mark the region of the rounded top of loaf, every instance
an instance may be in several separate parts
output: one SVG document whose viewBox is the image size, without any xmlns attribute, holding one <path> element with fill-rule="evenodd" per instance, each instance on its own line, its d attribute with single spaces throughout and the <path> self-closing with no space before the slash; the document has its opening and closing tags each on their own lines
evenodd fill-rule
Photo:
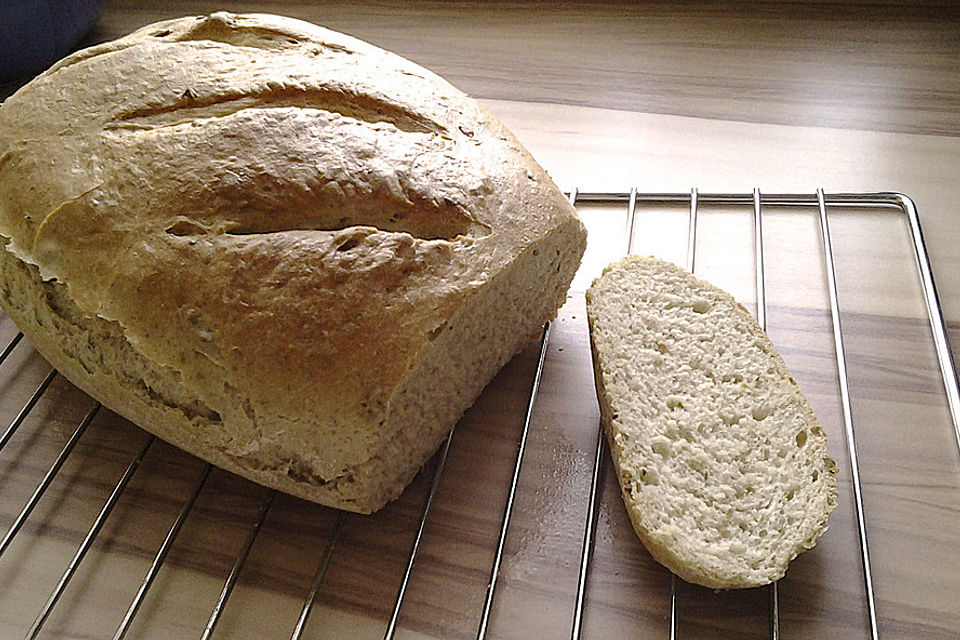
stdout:
<svg viewBox="0 0 960 640">
<path fill-rule="evenodd" d="M 117 323 L 130 343 L 151 360 L 180 372 L 185 382 L 211 396 L 238 393 L 252 398 L 248 411 L 277 416 L 299 416 L 310 429 L 356 428 L 374 421 L 412 363 L 476 289 L 499 274 L 537 239 L 554 232 L 584 233 L 572 207 L 512 135 L 483 108 L 436 75 L 400 57 L 353 38 L 305 22 L 276 16 L 217 13 L 150 24 L 123 38 L 71 54 L 0 105 L 0 237 L 9 252 L 37 267 L 42 278 L 63 283 L 79 309 Z M 370 454 L 373 436 L 356 449 L 342 452 L 345 464 Z"/>
</svg>

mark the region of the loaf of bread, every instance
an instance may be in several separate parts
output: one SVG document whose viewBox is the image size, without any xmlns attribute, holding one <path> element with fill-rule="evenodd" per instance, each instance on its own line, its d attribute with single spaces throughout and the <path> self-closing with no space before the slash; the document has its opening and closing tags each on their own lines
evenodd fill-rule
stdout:
<svg viewBox="0 0 960 640">
<path fill-rule="evenodd" d="M 38 350 L 69 379 L 108 407 L 178 447 L 252 480 L 317 502 L 358 512 L 372 512 L 399 495 L 495 373 L 556 313 L 585 248 L 585 229 L 562 193 L 500 122 L 441 78 L 404 59 L 353 38 L 303 22 L 274 16 L 217 14 L 154 23 L 124 38 L 71 54 L 0 105 L 0 302 Z"/>
<path fill-rule="evenodd" d="M 835 464 L 826 454 L 825 434 L 777 351 L 751 315 L 728 294 L 672 264 L 655 259 L 632 256 L 609 266 L 587 291 L 587 310 L 601 415 L 626 508 L 636 533 L 655 559 L 685 580 L 717 589 L 755 587 L 784 576 L 789 562 L 799 553 L 813 547 L 836 503 Z"/>
</svg>

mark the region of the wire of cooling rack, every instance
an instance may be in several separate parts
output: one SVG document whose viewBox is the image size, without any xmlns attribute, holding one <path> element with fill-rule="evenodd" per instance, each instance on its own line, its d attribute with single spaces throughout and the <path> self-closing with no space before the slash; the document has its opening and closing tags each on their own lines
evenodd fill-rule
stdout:
<svg viewBox="0 0 960 640">
<path fill-rule="evenodd" d="M 95 403 L 81 422 L 41 481 L 38 485 L 29 499 L 8 529 L 0 543 L 0 555 L 2 555 L 34 509 L 59 471 L 100 408 L 100 403 Z"/>
<path fill-rule="evenodd" d="M 126 634 L 142 604 L 147 593 L 186 519 L 193 507 L 208 479 L 213 466 L 208 463 L 204 466 L 199 480 L 181 510 L 177 518 L 171 526 L 155 556 L 138 590 L 130 604 L 114 635 L 112 640 L 121 640 Z"/>
<path fill-rule="evenodd" d="M 32 624 L 25 637 L 31 639 L 38 637 L 42 626 L 56 605 L 86 554 L 89 550 L 133 475 L 141 463 L 155 439 L 155 436 L 149 436 L 129 464 L 107 499 L 77 550 L 65 569 L 59 581 L 53 590 Z"/>
<path fill-rule="evenodd" d="M 940 304 L 915 205 L 908 197 L 897 193 L 840 194 L 761 194 L 758 188 L 748 194 L 669 193 L 639 193 L 634 189 L 627 193 L 571 193 L 572 203 L 627 203 L 627 253 L 631 252 L 637 204 L 690 204 L 687 266 L 693 271 L 696 265 L 697 212 L 701 204 L 753 205 L 754 217 L 758 322 L 766 328 L 762 207 L 810 207 L 819 210 L 827 271 L 841 395 L 857 505 L 863 571 L 872 639 L 878 637 L 875 605 L 863 509 L 840 320 L 840 312 L 830 236 L 828 209 L 832 207 L 877 207 L 902 214 L 907 222 L 943 384 L 960 451 L 960 389 Z M 36 638 L 140 463 L 144 459 L 154 439 L 149 437 L 126 467 L 25 637 Z M 537 397 L 537 381 L 542 373 L 548 333 L 545 329 L 541 344 L 541 355 L 528 399 L 526 421 L 519 444 L 509 496 L 500 524 L 500 535 L 476 637 L 485 637 L 504 550 L 504 543 L 511 524 L 512 501 L 524 455 L 526 434 Z M 582 543 L 581 561 L 571 638 L 582 636 L 584 607 L 599 504 L 600 472 L 606 458 L 602 429 L 598 434 Z M 119 640 L 125 636 L 180 529 L 204 487 L 211 468 L 207 464 L 169 530 L 113 638 Z M 442 475 L 451 440 L 449 436 L 439 454 L 429 492 L 427 492 L 406 567 L 384 638 L 393 639 L 406 595 L 406 589 Z M 0 556 L 6 550 L 96 414 L 100 406 L 96 403 L 87 413 L 0 542 Z M 202 637 L 211 638 L 249 553 L 269 510 L 276 492 L 269 491 L 263 501 L 211 613 Z M 301 638 L 341 530 L 342 516 L 338 516 L 304 602 L 291 639 Z M 0 437 L 0 450 L 5 446 L 58 375 L 52 370 L 42 381 Z M 769 604 L 770 638 L 779 639 L 779 602 L 775 583 L 770 588 Z M 669 638 L 676 638 L 678 614 L 676 578 L 672 579 Z M 23 340 L 19 332 L 0 353 L 1 365 Z"/>
<path fill-rule="evenodd" d="M 590 552 L 595 540 L 596 525 L 599 514 L 599 493 L 600 473 L 605 455 L 605 440 L 602 425 L 598 429 L 595 450 L 592 467 L 589 500 L 581 553 L 579 575 L 571 635 L 575 640 L 579 638 L 582 632 L 583 615 L 586 582 L 589 566 Z M 635 223 L 636 200 L 637 192 L 635 188 L 630 191 L 627 210 L 626 225 L 626 251 L 628 255 L 632 251 Z M 671 621 L 671 629 L 675 625 Z"/>
<path fill-rule="evenodd" d="M 767 331 L 766 291 L 765 282 L 764 253 L 761 192 L 758 188 L 754 188 L 753 195 L 754 229 L 755 235 L 755 271 L 757 306 L 757 321 L 763 332 Z M 780 636 L 779 613 L 779 588 L 777 582 L 773 582 L 769 588 L 769 635 L 771 640 L 779 640 Z"/>
<path fill-rule="evenodd" d="M 522 466 L 525 456 L 526 446 L 547 352 L 551 325 L 548 321 L 542 332 L 539 355 L 529 395 L 509 489 L 501 523 L 498 539 L 477 632 L 477 640 L 481 640 L 486 637 L 505 546 Z M 575 188 L 569 195 L 570 206 L 576 206 L 578 192 Z"/>
<path fill-rule="evenodd" d="M 303 634 L 322 582 L 330 563 L 343 523 L 343 512 L 339 511 L 337 515 L 324 555 L 316 571 L 293 632 L 290 640 L 301 640 Z"/>
<path fill-rule="evenodd" d="M 766 329 L 765 289 L 763 282 L 763 243 L 761 206 L 816 207 L 819 215 L 831 308 L 840 394 L 853 483 L 864 585 L 871 638 L 877 640 L 879 636 L 876 606 L 865 520 L 862 492 L 840 318 L 839 299 L 827 208 L 831 206 L 844 207 L 869 206 L 898 211 L 907 221 L 919 276 L 922 284 L 929 322 L 958 445 L 960 452 L 960 387 L 940 303 L 914 203 L 904 194 L 883 192 L 866 194 L 839 193 L 828 196 L 819 188 L 815 194 L 781 194 L 762 196 L 757 188 L 750 194 L 701 194 L 694 188 L 689 194 L 676 193 L 618 194 L 581 194 L 582 201 L 604 203 L 630 201 L 628 216 L 631 220 L 635 215 L 633 208 L 638 200 L 652 204 L 674 204 L 689 201 L 690 215 L 688 229 L 687 267 L 692 273 L 695 269 L 696 231 L 697 211 L 700 203 L 719 204 L 753 204 L 755 218 L 756 274 L 759 323 Z M 770 588 L 770 638 L 779 639 L 779 600 L 775 582 Z M 676 577 L 672 576 L 671 588 L 669 639 L 676 639 L 677 625 Z M 580 637 L 583 596 L 579 595 L 572 632 L 574 640 Z M 584 562 L 587 563 L 594 536 L 588 533 L 584 537 Z M 594 510 L 599 483 L 594 483 L 591 488 L 590 510 Z M 583 567 L 577 594 L 583 594 L 587 572 Z"/>
<path fill-rule="evenodd" d="M 20 426 L 43 395 L 57 375 L 56 371 L 52 370 L 40 384 L 4 432 L 0 437 L 0 450 L 4 447 Z M 4 353 L 4 357 L 9 354 L 19 341 L 23 334 L 19 334 L 9 343 L 7 348 Z"/>
<path fill-rule="evenodd" d="M 220 595 L 213 609 L 201 636 L 201 640 L 209 640 L 212 636 L 226 605 L 227 601 L 232 593 L 247 557 L 257 537 L 276 495 L 276 490 L 269 490 L 260 505 L 256 518 L 250 526 L 247 536 L 236 558 L 233 566 L 226 579 Z"/>
<path fill-rule="evenodd" d="M 551 325 L 547 323 L 542 333 L 539 358 L 530 393 L 514 466 L 513 473 L 499 533 L 498 542 L 495 552 L 476 639 L 481 640 L 486 637 L 490 615 L 492 609 L 502 561 L 506 539 L 513 511 L 514 502 L 523 461 L 525 457 L 526 445 L 534 408 L 546 357 Z"/>
<path fill-rule="evenodd" d="M 0 355 L 0 365 L 7 359 L 14 349 L 19 343 L 22 340 L 23 336 L 22 332 L 18 332 L 10 342 L 6 346 Z"/>
<path fill-rule="evenodd" d="M 393 638 L 396 632 L 400 614 L 409 582 L 417 557 L 426 525 L 442 476 L 452 440 L 453 434 L 452 432 L 446 437 L 439 454 L 430 487 L 425 499 L 420 518 L 408 558 L 408 560 L 384 636 L 385 640 L 389 640 Z"/>
<path fill-rule="evenodd" d="M 860 477 L 860 465 L 855 436 L 849 388 L 848 374 L 841 322 L 836 274 L 828 216 L 822 188 L 817 190 L 818 209 L 829 290 L 839 389 L 841 397 L 847 448 L 850 459 L 850 470 L 852 474 L 864 584 L 867 602 L 867 610 L 872 639 L 878 638 L 877 617 L 869 549 L 863 505 L 862 484 Z"/>
</svg>

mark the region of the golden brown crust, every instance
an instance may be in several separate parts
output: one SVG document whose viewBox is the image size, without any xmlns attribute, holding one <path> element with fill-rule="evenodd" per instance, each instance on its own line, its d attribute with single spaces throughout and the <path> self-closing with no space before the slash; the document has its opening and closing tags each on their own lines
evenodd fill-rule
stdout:
<svg viewBox="0 0 960 640">
<path fill-rule="evenodd" d="M 465 311 L 516 258 L 561 229 L 567 238 L 553 283 L 565 289 L 583 249 L 584 230 L 564 197 L 508 131 L 474 102 L 435 75 L 403 59 L 341 34 L 284 17 L 217 14 L 151 24 L 124 38 L 69 56 L 8 99 L 0 109 L 0 233 L 11 256 L 36 267 L 42 280 L 61 282 L 80 313 L 114 323 L 126 342 L 151 365 L 176 374 L 180 384 L 223 421 L 216 439 L 228 457 L 267 455 L 273 448 L 298 452 L 314 481 L 336 481 L 352 467 L 373 459 L 413 416 L 387 417 L 409 375 L 450 320 Z M 553 296 L 545 294 L 530 322 L 543 322 L 555 312 Z M 148 424 L 130 401 L 114 403 L 117 410 Z M 201 434 L 196 453 L 211 447 Z M 506 339 L 500 351 L 516 348 Z"/>
</svg>

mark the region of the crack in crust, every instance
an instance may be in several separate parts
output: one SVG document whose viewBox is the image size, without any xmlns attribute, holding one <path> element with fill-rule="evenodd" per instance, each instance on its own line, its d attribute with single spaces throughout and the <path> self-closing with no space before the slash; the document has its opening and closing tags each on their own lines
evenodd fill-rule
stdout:
<svg viewBox="0 0 960 640">
<path fill-rule="evenodd" d="M 40 331 L 54 332 L 62 338 L 57 342 L 62 353 L 90 376 L 115 376 L 126 387 L 142 398 L 178 411 L 189 421 L 200 419 L 210 424 L 218 424 L 222 421 L 219 412 L 184 389 L 180 374 L 172 369 L 151 363 L 128 342 L 118 324 L 81 311 L 70 297 L 64 284 L 54 281 L 43 281 L 36 266 L 20 261 L 3 246 L 0 250 L 0 274 L 6 284 L 0 294 L 0 299 L 11 312 L 33 318 Z"/>
</svg>

